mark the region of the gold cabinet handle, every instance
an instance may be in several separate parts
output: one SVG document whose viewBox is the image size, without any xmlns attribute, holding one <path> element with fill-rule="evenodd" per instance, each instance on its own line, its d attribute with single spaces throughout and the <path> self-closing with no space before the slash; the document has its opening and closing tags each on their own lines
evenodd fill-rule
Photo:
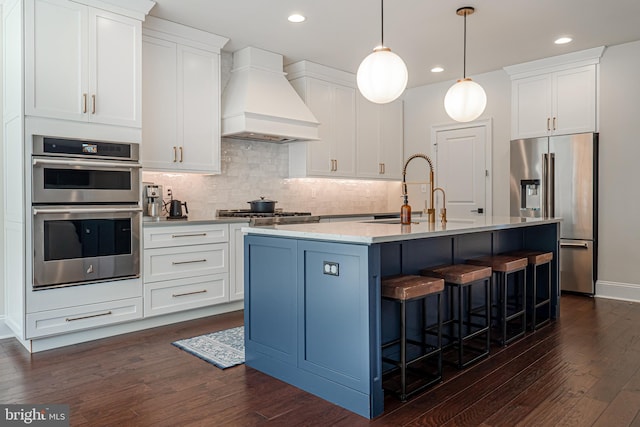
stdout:
<svg viewBox="0 0 640 427">
<path fill-rule="evenodd" d="M 196 291 L 183 293 L 177 294 L 172 294 L 173 299 L 174 298 L 192 295 L 198 294 L 207 293 L 207 290 L 205 289 L 203 290 Z"/>
<path fill-rule="evenodd" d="M 84 92 L 82 96 L 83 98 L 83 114 L 86 114 L 87 112 L 87 94 L 85 93 Z"/>
<path fill-rule="evenodd" d="M 386 168 L 385 163 L 382 163 L 382 174 L 385 174 L 386 172 Z"/>
<path fill-rule="evenodd" d="M 94 93 L 92 96 L 92 114 L 96 114 L 96 96 Z"/>
<path fill-rule="evenodd" d="M 551 130 L 550 125 L 550 118 L 547 118 L 547 130 L 549 131 Z"/>
<path fill-rule="evenodd" d="M 556 128 L 556 120 L 557 120 L 555 116 L 553 119 L 553 129 L 555 132 Z"/>
<path fill-rule="evenodd" d="M 175 145 L 173 148 L 173 155 L 174 153 L 173 161 L 174 163 L 177 162 L 177 148 Z"/>
<path fill-rule="evenodd" d="M 181 146 L 179 147 L 180 155 L 180 161 L 178 162 L 182 163 L 183 161 L 183 147 Z"/>
</svg>

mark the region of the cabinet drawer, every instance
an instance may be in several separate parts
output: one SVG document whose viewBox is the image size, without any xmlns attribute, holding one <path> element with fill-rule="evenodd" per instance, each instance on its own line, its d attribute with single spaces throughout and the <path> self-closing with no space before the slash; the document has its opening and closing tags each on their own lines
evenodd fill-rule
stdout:
<svg viewBox="0 0 640 427">
<path fill-rule="evenodd" d="M 159 281 L 224 273 L 228 273 L 228 243 L 221 244 L 199 245 L 180 247 L 150 249 L 144 250 L 144 283 L 155 282 Z"/>
<path fill-rule="evenodd" d="M 153 283 L 145 285 L 145 317 L 158 315 L 224 303 L 229 301 L 229 290 L 228 274 L 224 273 L 223 274 L 213 275 L 162 282 Z"/>
<path fill-rule="evenodd" d="M 153 248 L 219 243 L 228 242 L 229 238 L 228 233 L 229 228 L 227 224 L 206 224 L 204 225 L 155 226 L 144 228 L 144 249 Z"/>
<path fill-rule="evenodd" d="M 94 328 L 131 320 L 142 318 L 142 298 L 127 299 L 95 304 L 91 304 L 63 309 L 27 314 L 26 319 L 26 335 L 27 339 Z"/>
</svg>

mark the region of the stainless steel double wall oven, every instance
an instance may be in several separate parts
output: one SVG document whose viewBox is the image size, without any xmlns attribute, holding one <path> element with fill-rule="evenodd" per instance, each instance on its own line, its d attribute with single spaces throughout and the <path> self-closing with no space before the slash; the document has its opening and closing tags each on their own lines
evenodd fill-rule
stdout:
<svg viewBox="0 0 640 427">
<path fill-rule="evenodd" d="M 32 161 L 33 259 L 33 289 L 41 289 L 136 277 L 140 275 L 140 224 L 141 220 L 140 191 L 140 170 L 138 144 L 91 141 L 34 136 Z"/>
</svg>

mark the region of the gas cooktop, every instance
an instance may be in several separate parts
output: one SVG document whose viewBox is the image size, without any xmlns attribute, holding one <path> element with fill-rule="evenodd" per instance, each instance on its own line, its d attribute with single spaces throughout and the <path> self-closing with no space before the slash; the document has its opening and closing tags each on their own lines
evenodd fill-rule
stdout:
<svg viewBox="0 0 640 427">
<path fill-rule="evenodd" d="M 312 216 L 310 212 L 288 212 L 277 210 L 272 213 L 262 213 L 256 212 L 246 209 L 239 209 L 237 210 L 217 210 L 217 216 L 219 217 L 250 218 L 249 225 L 254 226 L 267 226 L 281 224 L 294 224 L 319 222 L 319 216 Z"/>
</svg>

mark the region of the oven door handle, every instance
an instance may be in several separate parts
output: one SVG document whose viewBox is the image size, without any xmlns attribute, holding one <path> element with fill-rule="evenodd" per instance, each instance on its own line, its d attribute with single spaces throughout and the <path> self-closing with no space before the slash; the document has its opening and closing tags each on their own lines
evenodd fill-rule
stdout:
<svg viewBox="0 0 640 427">
<path fill-rule="evenodd" d="M 56 165 L 73 166 L 96 167 L 123 168 L 140 168 L 143 166 L 139 163 L 113 162 L 93 161 L 71 160 L 47 159 L 37 158 L 33 158 L 33 166 L 42 165 Z"/>
<path fill-rule="evenodd" d="M 33 215 L 44 214 L 65 214 L 88 213 L 110 213 L 133 212 L 141 212 L 143 208 L 139 207 L 134 208 L 130 207 L 125 207 L 119 208 L 114 208 L 33 208 Z"/>
</svg>

